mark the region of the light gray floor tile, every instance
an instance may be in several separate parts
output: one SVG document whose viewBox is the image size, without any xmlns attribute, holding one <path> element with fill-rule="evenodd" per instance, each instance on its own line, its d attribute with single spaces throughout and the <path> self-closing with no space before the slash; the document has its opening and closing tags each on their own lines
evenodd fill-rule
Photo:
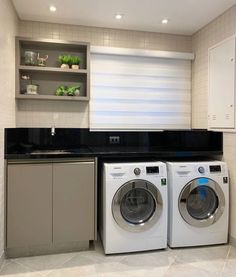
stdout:
<svg viewBox="0 0 236 277">
<path fill-rule="evenodd" d="M 93 265 L 89 265 L 87 266 L 81 266 L 70 268 L 62 269 L 58 269 L 54 270 L 47 275 L 49 277 L 75 277 L 92 276 L 98 276 L 98 274 L 97 274 L 94 266 Z"/>
<path fill-rule="evenodd" d="M 236 275 L 236 248 L 234 247 L 230 247 L 229 255 L 228 256 L 223 269 L 221 277 L 235 277 Z"/>
<path fill-rule="evenodd" d="M 230 245 L 223 245 L 219 246 L 213 246 L 201 247 L 197 247 L 182 249 L 178 254 L 177 258 L 177 262 L 184 263 L 199 262 L 204 261 L 213 262 L 224 259 L 226 258 L 229 250 Z"/>
<path fill-rule="evenodd" d="M 201 265 L 203 266 L 198 265 L 197 267 L 195 263 L 191 263 L 187 264 L 175 264 L 171 266 L 170 267 L 164 276 L 165 277 L 216 277 L 220 276 L 220 272 L 215 271 L 215 269 L 212 273 L 212 271 L 208 270 L 208 267 Z"/>
<path fill-rule="evenodd" d="M 5 260 L 0 275 L 11 277 L 38 277 L 42 276 L 53 277 L 70 277 L 77 276 L 81 277 L 85 276 L 110 277 L 128 276 L 129 277 L 158 277 L 186 277 L 227 277 L 236 276 L 236 249 L 227 245 L 194 248 L 178 249 L 173 249 L 126 254 L 114 255 L 105 255 L 102 247 L 99 242 L 93 250 L 73 253 L 43 256 Z"/>
<path fill-rule="evenodd" d="M 29 268 L 21 265 L 11 260 L 7 260 L 3 265 L 1 269 L 0 275 L 11 276 L 15 276 L 19 277 L 23 276 L 28 277 L 30 276 L 35 277 L 33 276 L 37 277 L 39 276 L 39 277 L 43 276 L 38 272 L 34 272 Z"/>
<path fill-rule="evenodd" d="M 188 276 L 212 276 L 216 277 L 220 276 L 222 271 L 224 267 L 226 258 L 230 249 L 228 245 L 223 245 L 219 246 L 196 247 L 183 249 L 182 248 L 176 257 L 175 263 L 171 266 L 167 272 L 166 276 L 184 276 L 182 277 Z"/>
<path fill-rule="evenodd" d="M 68 253 L 64 254 L 47 255 L 31 257 L 19 258 L 13 260 L 18 263 L 35 271 L 39 271 L 56 269 L 58 267 L 69 260 L 77 254 L 74 253 Z"/>
</svg>

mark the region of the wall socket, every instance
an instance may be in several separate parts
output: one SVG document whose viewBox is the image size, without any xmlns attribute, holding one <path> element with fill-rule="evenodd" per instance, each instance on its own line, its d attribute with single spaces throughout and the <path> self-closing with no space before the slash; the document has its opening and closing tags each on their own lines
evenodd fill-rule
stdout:
<svg viewBox="0 0 236 277">
<path fill-rule="evenodd" d="M 119 144 L 120 142 L 120 136 L 109 136 L 109 143 L 112 144 Z"/>
</svg>

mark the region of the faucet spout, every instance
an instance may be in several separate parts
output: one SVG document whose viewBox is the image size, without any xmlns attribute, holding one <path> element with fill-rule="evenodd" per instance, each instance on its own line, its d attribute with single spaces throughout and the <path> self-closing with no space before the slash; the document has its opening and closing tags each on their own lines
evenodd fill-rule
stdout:
<svg viewBox="0 0 236 277">
<path fill-rule="evenodd" d="M 55 136 L 56 132 L 55 127 L 52 127 L 51 130 L 51 136 Z"/>
</svg>

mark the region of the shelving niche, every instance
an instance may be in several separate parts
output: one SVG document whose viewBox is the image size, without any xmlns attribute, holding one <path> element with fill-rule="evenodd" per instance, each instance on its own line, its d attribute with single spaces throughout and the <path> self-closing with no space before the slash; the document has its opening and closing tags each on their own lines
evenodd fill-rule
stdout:
<svg viewBox="0 0 236 277">
<path fill-rule="evenodd" d="M 89 88 L 90 76 L 90 47 L 89 43 L 81 42 L 73 42 L 57 40 L 35 39 L 16 37 L 16 98 L 19 99 L 30 100 L 34 99 L 41 100 L 84 101 L 88 101 L 90 94 Z M 64 69 L 60 68 L 58 57 L 63 54 L 68 55 L 75 55 L 80 57 L 80 69 Z M 24 56 L 25 51 L 32 51 L 40 54 L 40 57 L 48 56 L 45 67 L 37 66 L 25 65 Z M 56 89 L 61 85 L 72 86 L 80 85 L 80 96 L 55 96 Z M 26 86 L 31 81 L 22 79 L 22 75 L 30 76 L 33 84 L 39 85 L 38 94 L 34 95 L 28 94 L 26 92 Z"/>
</svg>

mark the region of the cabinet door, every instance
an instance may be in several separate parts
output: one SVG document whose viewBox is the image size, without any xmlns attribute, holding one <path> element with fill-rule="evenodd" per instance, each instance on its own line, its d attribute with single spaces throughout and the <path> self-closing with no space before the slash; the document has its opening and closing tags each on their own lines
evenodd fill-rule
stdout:
<svg viewBox="0 0 236 277">
<path fill-rule="evenodd" d="M 48 164 L 13 164 L 8 165 L 7 192 L 7 248 L 22 247 L 32 246 L 52 243 L 52 165 Z"/>
<path fill-rule="evenodd" d="M 53 166 L 53 243 L 71 242 L 93 240 L 95 235 L 94 229 L 95 223 L 95 189 L 94 162 L 79 162 L 75 163 L 54 163 Z"/>
<path fill-rule="evenodd" d="M 209 128 L 235 128 L 235 87 L 235 38 L 232 38 L 217 46 L 209 51 L 209 93 L 208 106 Z"/>
</svg>

